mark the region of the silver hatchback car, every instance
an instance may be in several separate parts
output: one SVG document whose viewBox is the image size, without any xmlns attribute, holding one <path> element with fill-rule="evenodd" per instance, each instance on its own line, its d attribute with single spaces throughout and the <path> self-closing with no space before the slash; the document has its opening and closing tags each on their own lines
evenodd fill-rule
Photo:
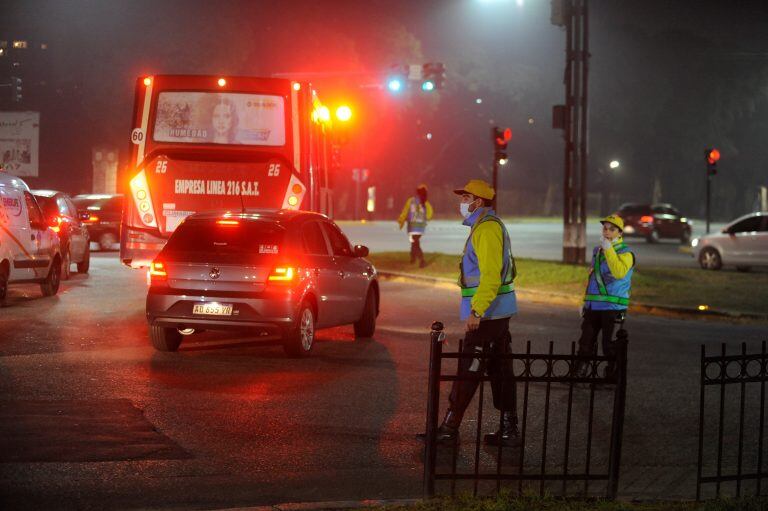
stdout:
<svg viewBox="0 0 768 511">
<path fill-rule="evenodd" d="M 724 265 L 734 265 L 739 271 L 747 271 L 753 266 L 768 266 L 768 212 L 757 212 L 740 217 L 724 227 L 721 232 L 709 234 L 691 241 L 692 255 L 696 258 L 703 269 L 718 270 Z"/>
<path fill-rule="evenodd" d="M 359 245 L 353 247 L 335 223 L 321 214 L 282 210 L 247 210 L 241 213 L 209 212 L 191 215 L 177 228 L 150 267 L 146 312 L 152 344 L 159 351 L 176 351 L 185 336 L 200 330 L 248 330 L 259 336 L 281 336 L 285 351 L 292 356 L 306 356 L 314 346 L 315 329 L 353 323 L 356 337 L 367 338 L 374 334 L 379 307 L 379 285 L 376 270 L 366 258 L 369 249 Z"/>
</svg>

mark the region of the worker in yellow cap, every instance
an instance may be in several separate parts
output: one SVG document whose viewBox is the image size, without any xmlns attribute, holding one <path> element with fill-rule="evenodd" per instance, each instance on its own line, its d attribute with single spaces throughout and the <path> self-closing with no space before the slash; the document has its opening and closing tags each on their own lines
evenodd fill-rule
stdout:
<svg viewBox="0 0 768 511">
<path fill-rule="evenodd" d="M 465 225 L 471 228 L 461 260 L 459 284 L 461 288 L 460 320 L 467 322 L 462 352 L 466 354 L 490 353 L 496 355 L 511 353 L 512 347 L 509 329 L 510 318 L 518 312 L 513 282 L 516 270 L 507 228 L 491 206 L 496 191 L 483 180 L 471 180 L 464 187 L 453 191 L 462 198 L 459 207 Z M 485 434 L 484 439 L 485 444 L 512 447 L 520 446 L 516 408 L 516 388 L 514 382 L 504 381 L 502 376 L 513 374 L 508 360 L 493 358 L 461 358 L 458 364 L 458 376 L 463 379 L 454 381 L 449 398 L 449 407 L 437 434 L 438 443 L 455 443 L 458 439 L 458 430 L 464 414 L 478 386 L 478 380 L 471 377 L 487 372 L 491 378 L 491 385 L 494 407 L 501 413 L 500 428 L 494 433 Z"/>
<path fill-rule="evenodd" d="M 604 355 L 609 356 L 615 353 L 612 337 L 615 323 L 623 321 L 629 302 L 631 287 L 631 280 L 635 264 L 635 256 L 623 241 L 622 236 L 624 225 L 623 219 L 616 215 L 610 215 L 601 219 L 602 231 L 600 245 L 594 248 L 582 313 L 581 336 L 579 340 L 578 354 L 587 357 L 595 356 L 597 349 L 597 339 L 602 331 L 602 346 Z M 577 361 L 575 373 L 582 377 L 586 376 L 588 365 Z M 606 376 L 611 374 L 615 367 L 610 366 L 606 368 Z"/>
<path fill-rule="evenodd" d="M 424 267 L 425 263 L 424 256 L 420 244 L 420 240 L 426 230 L 427 222 L 433 217 L 433 209 L 427 198 L 427 187 L 424 183 L 417 187 L 415 196 L 411 197 L 407 200 L 398 220 L 400 230 L 407 222 L 407 230 L 411 246 L 410 253 L 410 262 L 413 263 L 418 259 L 420 267 Z"/>
</svg>

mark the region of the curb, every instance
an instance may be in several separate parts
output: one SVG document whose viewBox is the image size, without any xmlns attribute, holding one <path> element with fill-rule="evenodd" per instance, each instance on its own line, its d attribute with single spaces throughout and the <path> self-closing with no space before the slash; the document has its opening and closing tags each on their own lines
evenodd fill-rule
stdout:
<svg viewBox="0 0 768 511">
<path fill-rule="evenodd" d="M 406 506 L 415 504 L 422 501 L 420 499 L 388 499 L 384 500 L 337 501 L 317 502 L 308 502 L 286 503 L 264 506 L 229 508 L 222 508 L 218 511 L 330 511 L 358 509 L 363 509 L 372 507 L 389 506 Z"/>
<path fill-rule="evenodd" d="M 668 317 L 681 317 L 699 319 L 739 320 L 749 320 L 768 321 L 768 314 L 735 312 L 712 309 L 701 310 L 697 308 L 676 307 L 656 304 L 632 303 L 628 311 Z M 409 282 L 423 285 L 427 284 L 442 288 L 457 289 L 457 283 L 452 279 L 440 277 L 426 276 L 408 273 L 383 270 L 377 270 L 378 275 L 387 280 Z M 517 289 L 516 293 L 520 298 L 534 302 L 541 303 L 577 306 L 582 303 L 581 299 L 570 294 L 533 290 L 527 290 Z"/>
</svg>

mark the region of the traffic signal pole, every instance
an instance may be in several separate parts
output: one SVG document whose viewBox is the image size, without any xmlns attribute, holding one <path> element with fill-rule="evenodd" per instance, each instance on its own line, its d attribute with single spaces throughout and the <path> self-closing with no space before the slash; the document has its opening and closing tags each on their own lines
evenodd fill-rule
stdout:
<svg viewBox="0 0 768 511">
<path fill-rule="evenodd" d="M 499 163 L 497 158 L 494 154 L 492 172 L 492 185 L 495 192 L 494 197 L 492 201 L 492 207 L 496 214 L 499 214 L 497 207 L 497 199 L 499 194 L 498 183 L 498 175 Z"/>
<path fill-rule="evenodd" d="M 706 185 L 706 233 L 709 234 L 710 232 L 710 211 L 711 189 L 711 185 L 712 175 L 708 170 L 707 174 Z"/>
<path fill-rule="evenodd" d="M 588 47 L 588 0 L 556 0 L 553 4 L 558 6 L 558 17 L 553 16 L 553 23 L 566 27 L 565 104 L 562 108 L 562 125 L 565 141 L 564 201 L 563 218 L 563 263 L 582 264 L 586 259 L 586 181 L 588 158 L 588 116 L 587 101 L 589 52 Z"/>
</svg>

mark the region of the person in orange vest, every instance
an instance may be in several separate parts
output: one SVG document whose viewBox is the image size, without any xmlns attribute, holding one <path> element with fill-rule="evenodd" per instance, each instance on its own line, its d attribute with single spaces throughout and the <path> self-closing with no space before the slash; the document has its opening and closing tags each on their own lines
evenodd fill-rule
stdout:
<svg viewBox="0 0 768 511">
<path fill-rule="evenodd" d="M 432 219 L 433 213 L 433 209 L 427 198 L 427 186 L 421 183 L 416 190 L 416 194 L 407 200 L 398 220 L 400 230 L 407 222 L 407 230 L 411 244 L 410 255 L 410 262 L 414 263 L 418 258 L 419 262 L 419 266 L 423 268 L 425 264 L 424 256 L 420 244 L 420 240 L 425 231 L 428 221 Z"/>
</svg>

